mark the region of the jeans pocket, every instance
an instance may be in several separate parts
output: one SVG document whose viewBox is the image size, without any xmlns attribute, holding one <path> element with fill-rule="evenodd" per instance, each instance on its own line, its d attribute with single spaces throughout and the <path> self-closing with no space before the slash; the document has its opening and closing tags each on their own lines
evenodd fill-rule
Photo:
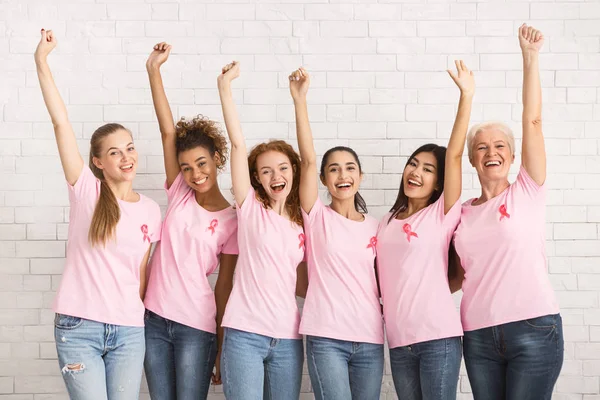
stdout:
<svg viewBox="0 0 600 400">
<path fill-rule="evenodd" d="M 71 316 L 57 313 L 55 316 L 54 324 L 56 328 L 66 330 L 70 330 L 75 329 L 82 325 L 84 321 L 82 318 L 76 317 Z"/>
<path fill-rule="evenodd" d="M 558 314 L 552 315 L 547 315 L 534 318 L 523 321 L 531 328 L 551 330 L 556 328 Z"/>
</svg>

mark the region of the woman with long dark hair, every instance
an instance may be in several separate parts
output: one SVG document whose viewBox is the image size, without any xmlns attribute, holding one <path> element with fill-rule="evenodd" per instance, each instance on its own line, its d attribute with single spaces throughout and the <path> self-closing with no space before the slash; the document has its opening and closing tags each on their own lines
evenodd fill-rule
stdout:
<svg viewBox="0 0 600 400">
<path fill-rule="evenodd" d="M 448 283 L 448 254 L 452 235 L 460 219 L 460 197 L 462 186 L 462 157 L 475 87 L 473 73 L 460 61 L 456 61 L 457 72 L 448 72 L 460 90 L 460 95 L 457 114 L 447 149 L 435 144 L 426 144 L 417 149 L 409 158 L 404 169 L 397 199 L 391 210 L 382 220 L 377 237 L 377 258 L 387 336 L 389 345 L 392 374 L 396 391 L 400 400 L 455 400 L 461 359 L 461 323 L 452 298 Z"/>
<path fill-rule="evenodd" d="M 332 148 L 325 152 L 318 175 L 316 157 L 308 115 L 306 98 L 311 78 L 303 67 L 290 74 L 290 90 L 295 106 L 297 135 L 301 158 L 300 201 L 303 213 L 306 236 L 307 262 L 309 283 L 299 332 L 306 335 L 306 347 L 308 368 L 315 396 L 319 400 L 349 399 L 376 400 L 380 397 L 384 358 L 383 341 L 383 326 L 375 268 L 377 220 L 367 214 L 366 202 L 358 192 L 363 176 L 360 160 L 355 151 L 350 148 L 341 146 Z M 325 206 L 318 196 L 318 176 L 331 196 L 331 204 Z"/>
</svg>

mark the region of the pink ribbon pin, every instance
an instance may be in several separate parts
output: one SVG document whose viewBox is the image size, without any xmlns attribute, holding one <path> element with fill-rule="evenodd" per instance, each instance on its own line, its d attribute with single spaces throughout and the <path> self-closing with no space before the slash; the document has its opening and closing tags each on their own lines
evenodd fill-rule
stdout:
<svg viewBox="0 0 600 400">
<path fill-rule="evenodd" d="M 374 255 L 376 252 L 377 239 L 376 237 L 372 237 L 368 246 L 367 247 L 367 248 L 371 248 L 373 252 Z"/>
<path fill-rule="evenodd" d="M 304 251 L 305 241 L 305 235 L 302 233 L 298 235 L 299 243 L 299 249 L 303 249 Z"/>
<path fill-rule="evenodd" d="M 208 228 L 206 229 L 211 231 L 211 236 L 214 235 L 215 231 L 215 229 L 218 225 L 218 221 L 217 219 L 213 219 L 210 224 Z"/>
<path fill-rule="evenodd" d="M 410 243 L 411 239 L 411 236 L 418 238 L 418 237 L 417 233 L 412 231 L 411 225 L 407 223 L 406 222 L 403 226 L 403 231 L 406 233 L 408 242 Z"/>
<path fill-rule="evenodd" d="M 507 211 L 507 208 L 505 204 L 504 204 L 499 207 L 499 211 L 501 215 L 500 217 L 500 221 L 502 221 L 502 219 L 506 217 L 508 219 L 510 219 L 510 215 Z"/>
<path fill-rule="evenodd" d="M 148 235 L 148 226 L 145 224 L 141 226 L 141 230 L 144 236 L 143 235 L 143 240 L 145 243 L 146 239 L 150 244 L 151 241 L 149 236 Z"/>
</svg>

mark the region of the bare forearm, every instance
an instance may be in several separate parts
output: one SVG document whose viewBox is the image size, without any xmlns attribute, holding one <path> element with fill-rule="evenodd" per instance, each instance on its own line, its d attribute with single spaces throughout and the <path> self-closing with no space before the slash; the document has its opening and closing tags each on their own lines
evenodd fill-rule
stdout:
<svg viewBox="0 0 600 400">
<path fill-rule="evenodd" d="M 158 121 L 160 130 L 162 135 L 175 135 L 175 127 L 172 112 L 165 92 L 161 74 L 159 67 L 149 67 L 148 72 L 153 102 L 155 111 Z"/>
<path fill-rule="evenodd" d="M 471 94 L 461 94 L 456 117 L 449 142 L 447 152 L 447 157 L 449 157 L 460 160 L 463 154 L 467 132 L 471 114 L 473 95 Z"/>
<path fill-rule="evenodd" d="M 298 144 L 302 162 L 304 164 L 316 164 L 316 155 L 314 147 L 312 132 L 309 121 L 306 99 L 294 101 L 295 111 L 296 128 Z"/>
<path fill-rule="evenodd" d="M 529 123 L 541 120 L 542 106 L 542 98 L 540 77 L 539 70 L 539 54 L 536 52 L 523 52 L 523 123 Z"/>
<path fill-rule="evenodd" d="M 221 349 L 223 334 L 222 320 L 224 315 L 226 306 L 230 295 L 232 290 L 232 286 L 225 286 L 221 287 L 215 287 L 215 296 L 217 311 L 216 319 L 217 327 L 217 345 L 219 350 Z"/>
<path fill-rule="evenodd" d="M 67 110 L 53 78 L 50 68 L 46 60 L 36 60 L 36 68 L 41 90 L 45 104 L 51 118 L 52 122 L 55 127 L 67 124 L 69 123 Z"/>
<path fill-rule="evenodd" d="M 231 87 L 229 83 L 219 82 L 218 86 L 224 120 L 227 132 L 231 143 L 232 149 L 235 148 L 245 149 L 245 143 L 236 107 L 231 91 Z"/>
</svg>

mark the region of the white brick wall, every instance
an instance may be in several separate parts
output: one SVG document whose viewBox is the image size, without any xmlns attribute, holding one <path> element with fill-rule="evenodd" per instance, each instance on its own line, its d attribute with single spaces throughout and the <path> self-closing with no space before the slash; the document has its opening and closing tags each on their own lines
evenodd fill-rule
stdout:
<svg viewBox="0 0 600 400">
<path fill-rule="evenodd" d="M 366 174 L 363 192 L 374 215 L 381 216 L 394 200 L 405 157 L 417 146 L 428 141 L 446 143 L 456 107 L 457 92 L 444 70 L 461 57 L 476 71 L 478 87 L 472 121 L 501 118 L 520 132 L 521 73 L 516 28 L 524 21 L 541 28 L 547 36 L 541 59 L 546 138 L 549 157 L 548 240 L 549 268 L 565 319 L 565 361 L 554 399 L 565 400 L 600 400 L 600 54 L 600 5 L 599 0 L 486 2 L 476 0 L 402 1 L 386 0 L 186 1 L 159 0 L 33 1 L 0 1 L 0 398 L 8 400 L 55 400 L 67 398 L 57 366 L 50 307 L 63 267 L 69 207 L 51 127 L 40 96 L 32 56 L 41 26 L 55 31 L 60 45 L 49 59 L 85 155 L 92 130 L 105 121 L 123 122 L 134 132 L 141 159 L 137 188 L 164 204 L 161 149 L 144 67 L 145 58 L 154 43 L 165 40 L 174 45 L 172 57 L 164 68 L 165 85 L 176 116 L 200 113 L 222 119 L 215 84 L 221 65 L 234 59 L 242 60 L 242 74 L 234 91 L 249 144 L 273 137 L 295 140 L 293 111 L 287 88 L 286 74 L 303 63 L 313 74 L 309 102 L 318 153 L 336 144 L 353 145 L 361 156 Z M 465 197 L 477 193 L 478 181 L 465 161 Z M 381 399 L 395 399 L 388 361 Z M 459 399 L 472 399 L 463 368 Z M 223 399 L 221 386 L 211 389 L 211 399 Z M 229 195 L 230 178 L 221 176 L 224 191 Z M 308 376 L 304 377 L 303 392 L 310 392 Z"/>
</svg>

